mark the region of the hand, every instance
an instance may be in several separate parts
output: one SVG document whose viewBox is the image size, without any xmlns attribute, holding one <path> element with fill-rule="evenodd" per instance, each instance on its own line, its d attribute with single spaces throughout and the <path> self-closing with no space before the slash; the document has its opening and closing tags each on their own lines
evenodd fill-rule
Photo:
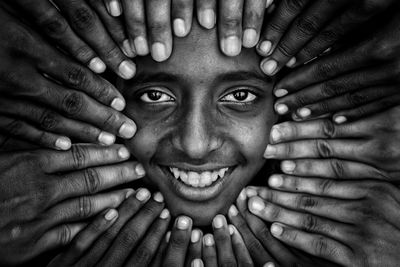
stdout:
<svg viewBox="0 0 400 267">
<path fill-rule="evenodd" d="M 399 142 L 400 138 L 399 125 L 400 107 L 394 107 L 389 110 L 361 120 L 337 126 L 328 120 L 317 120 L 302 122 L 286 122 L 274 126 L 271 131 L 270 142 L 266 151 L 265 158 L 286 159 L 281 163 L 281 168 L 284 173 L 291 175 L 345 179 L 380 179 L 398 183 L 400 170 L 399 168 L 400 152 Z"/>
<path fill-rule="evenodd" d="M 300 1 L 282 0 L 277 6 L 265 27 L 258 50 L 261 55 L 267 57 L 262 61 L 261 67 L 266 75 L 275 75 L 280 69 L 286 65 L 290 67 L 297 66 L 318 56 L 347 34 L 356 29 L 372 18 L 376 15 L 381 13 L 391 7 L 396 6 L 397 1 L 393 0 L 370 0 L 350 1 L 340 0 L 331 2 L 321 1 Z"/>
<path fill-rule="evenodd" d="M 70 137 L 84 142 L 99 143 L 106 145 L 114 143 L 116 135 L 125 138 L 131 138 L 137 129 L 135 123 L 119 112 L 125 108 L 125 102 L 121 94 L 111 84 L 75 62 L 51 46 L 34 31 L 0 8 L 0 21 L 3 25 L 0 29 L 0 39 L 2 40 L 0 48 L 0 55 L 2 59 L 0 63 L 0 92 L 2 96 L 0 100 L 0 131 L 24 139 L 48 148 L 63 150 L 69 149 L 71 145 Z"/>
<path fill-rule="evenodd" d="M 269 186 L 274 189 L 263 188 L 258 192 L 261 197 L 254 197 L 249 200 L 249 208 L 251 212 L 266 221 L 272 222 L 271 232 L 276 238 L 290 246 L 310 254 L 333 262 L 343 266 L 397 266 L 400 259 L 399 255 L 398 241 L 400 237 L 399 226 L 400 222 L 399 189 L 387 182 L 363 180 L 357 181 L 342 181 L 314 178 L 275 176 L 270 178 Z"/>
<path fill-rule="evenodd" d="M 95 230 L 83 231 L 75 238 L 68 249 L 59 255 L 51 262 L 50 266 L 144 266 L 148 266 L 156 254 L 157 249 L 164 238 L 170 219 L 170 215 L 167 209 L 163 209 L 164 205 L 163 196 L 159 193 L 155 193 L 152 198 L 149 191 L 143 188 L 138 190 L 133 197 L 131 196 L 122 203 L 118 210 L 119 218 L 113 218 L 115 224 Z"/>
<path fill-rule="evenodd" d="M 75 223 L 88 218 L 108 208 L 116 208 L 132 190 L 126 189 L 99 194 L 97 193 L 134 180 L 144 176 L 144 170 L 140 164 L 131 162 L 122 163 L 129 158 L 129 152 L 125 147 L 118 145 L 103 147 L 92 145 L 75 145 L 70 151 L 62 152 L 47 150 L 38 150 L 22 152 L 8 152 L 0 154 L 0 181 L 2 185 L 0 189 L 0 243 L 2 250 L 0 260 L 1 264 L 15 264 L 24 262 L 43 252 L 69 243 L 76 233 L 80 231 L 84 225 Z"/>
<path fill-rule="evenodd" d="M 300 120 L 316 118 L 322 115 L 333 115 L 333 119 L 337 123 L 353 120 L 384 110 L 398 104 L 400 99 L 399 81 L 400 69 L 400 53 L 398 48 L 400 44 L 400 31 L 398 27 L 400 20 L 397 15 L 386 18 L 385 23 L 379 30 L 360 43 L 351 46 L 345 49 L 339 49 L 291 72 L 275 85 L 275 95 L 281 98 L 276 101 L 275 108 L 279 114 L 285 114 L 292 111 L 296 119 Z M 376 1 L 384 3 L 389 1 Z"/>
<path fill-rule="evenodd" d="M 111 70 L 124 79 L 130 79 L 135 75 L 136 69 L 135 64 L 127 57 L 132 57 L 135 55 L 125 37 L 123 26 L 120 21 L 108 15 L 102 2 L 94 0 L 87 1 L 81 0 L 71 2 L 67 2 L 60 0 L 51 1 L 47 0 L 33 1 L 18 0 L 16 1 L 9 1 L 8 5 L 12 6 L 17 16 L 23 17 L 27 17 L 37 25 L 43 32 L 48 37 L 58 46 L 82 63 L 86 65 L 92 70 L 97 73 L 103 73 L 107 65 Z M 119 43 L 118 47 L 115 41 Z"/>
</svg>

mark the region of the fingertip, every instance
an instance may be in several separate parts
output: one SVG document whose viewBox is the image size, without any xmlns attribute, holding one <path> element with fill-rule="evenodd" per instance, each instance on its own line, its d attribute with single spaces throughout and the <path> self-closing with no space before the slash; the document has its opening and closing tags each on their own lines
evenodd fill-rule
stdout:
<svg viewBox="0 0 400 267">
<path fill-rule="evenodd" d="M 104 216 L 104 217 L 107 221 L 111 221 L 115 220 L 118 216 L 118 211 L 114 209 L 109 209 L 111 210 L 107 211 L 105 215 Z"/>
<path fill-rule="evenodd" d="M 109 146 L 115 143 L 116 137 L 114 135 L 107 132 L 101 131 L 98 137 L 98 142 L 103 145 L 108 146 Z"/>
<path fill-rule="evenodd" d="M 274 91 L 274 95 L 279 98 L 286 96 L 288 94 L 288 90 L 284 89 L 277 89 Z"/>
<path fill-rule="evenodd" d="M 265 41 L 260 42 L 257 47 L 257 50 L 260 55 L 265 57 L 270 55 L 272 51 L 272 42 L 267 40 L 263 40 Z"/>
<path fill-rule="evenodd" d="M 241 47 L 242 47 L 240 38 L 237 36 L 228 36 L 230 37 L 226 37 L 222 38 L 220 45 L 223 52 L 226 56 L 234 57 L 235 56 L 239 55 L 241 51 Z"/>
<path fill-rule="evenodd" d="M 154 60 L 158 62 L 162 62 L 168 59 L 169 55 L 167 52 L 167 48 L 166 45 L 160 42 L 156 42 L 152 44 L 151 50 L 151 54 Z"/>
<path fill-rule="evenodd" d="M 122 42 L 121 50 L 125 55 L 126 56 L 130 58 L 134 58 L 136 55 L 135 47 L 133 46 L 131 46 L 130 41 L 127 39 Z"/>
<path fill-rule="evenodd" d="M 273 175 L 269 178 L 268 183 L 268 185 L 273 188 L 278 188 L 282 186 L 283 184 L 283 179 L 281 175 Z"/>
<path fill-rule="evenodd" d="M 334 122 L 337 124 L 342 124 L 346 122 L 347 122 L 347 118 L 345 116 L 341 115 L 334 117 Z"/>
<path fill-rule="evenodd" d="M 270 59 L 264 59 L 261 63 L 261 68 L 264 73 L 265 74 L 269 76 L 273 76 L 278 70 L 278 63 L 276 60 Z"/>
<path fill-rule="evenodd" d="M 138 177 L 143 177 L 145 176 L 146 172 L 143 165 L 140 163 L 138 163 L 135 168 L 135 172 Z"/>
<path fill-rule="evenodd" d="M 90 69 L 94 72 L 98 74 L 99 74 L 103 73 L 106 69 L 106 65 L 105 64 L 99 57 L 94 57 L 96 58 L 91 59 L 88 65 L 89 69 Z"/>
<path fill-rule="evenodd" d="M 175 19 L 174 19 L 173 23 L 173 27 L 174 33 L 177 37 L 185 37 L 187 34 L 188 33 L 185 22 L 183 19 L 179 18 Z"/>
<path fill-rule="evenodd" d="M 136 124 L 133 122 L 125 122 L 119 129 L 119 134 L 122 138 L 129 139 L 133 137 L 135 135 L 137 128 Z"/>
<path fill-rule="evenodd" d="M 118 0 L 110 0 L 108 3 L 108 10 L 110 15 L 114 17 L 117 17 L 121 15 L 122 13 L 122 8 Z"/>
<path fill-rule="evenodd" d="M 149 48 L 148 42 L 146 38 L 142 36 L 139 36 L 135 38 L 133 42 L 133 47 L 134 45 L 137 54 L 141 56 L 145 56 L 149 54 L 150 53 Z"/>
<path fill-rule="evenodd" d="M 126 103 L 124 99 L 122 98 L 118 98 L 118 97 L 113 99 L 110 106 L 117 111 L 123 111 L 125 109 L 126 105 Z"/>
<path fill-rule="evenodd" d="M 55 145 L 57 149 L 65 151 L 70 149 L 72 145 L 71 140 L 67 137 L 60 137 L 56 140 Z"/>
<path fill-rule="evenodd" d="M 243 33 L 243 46 L 247 48 L 251 48 L 257 45 L 257 44 L 259 37 L 256 30 L 254 29 L 245 29 Z"/>
<path fill-rule="evenodd" d="M 276 237 L 280 237 L 282 235 L 283 231 L 284 230 L 282 225 L 277 223 L 273 223 L 271 226 L 271 234 L 275 236 Z"/>
<path fill-rule="evenodd" d="M 126 61 L 121 62 L 119 66 L 118 65 L 119 76 L 124 79 L 127 80 L 128 80 L 134 77 L 136 73 L 136 64 L 129 60 L 124 60 Z"/>
<path fill-rule="evenodd" d="M 128 149 L 125 147 L 123 146 L 119 148 L 117 154 L 118 152 L 118 156 L 122 159 L 128 159 L 130 157 L 130 153 Z"/>
<path fill-rule="evenodd" d="M 205 10 L 201 10 L 198 12 L 198 16 L 199 24 L 203 27 L 207 29 L 211 29 L 215 26 L 216 22 L 216 17 L 215 13 L 213 9 L 203 9 Z"/>
</svg>

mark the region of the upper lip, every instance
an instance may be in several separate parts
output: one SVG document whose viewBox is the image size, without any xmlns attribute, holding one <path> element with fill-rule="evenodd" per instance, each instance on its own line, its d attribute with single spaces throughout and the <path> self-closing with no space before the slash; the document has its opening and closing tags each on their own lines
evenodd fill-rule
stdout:
<svg viewBox="0 0 400 267">
<path fill-rule="evenodd" d="M 171 163 L 167 164 L 161 164 L 168 167 L 177 168 L 181 170 L 188 171 L 198 172 L 213 171 L 219 170 L 224 168 L 228 168 L 234 166 L 234 164 L 215 164 L 209 163 L 211 164 L 197 165 L 193 165 L 185 163 Z"/>
</svg>

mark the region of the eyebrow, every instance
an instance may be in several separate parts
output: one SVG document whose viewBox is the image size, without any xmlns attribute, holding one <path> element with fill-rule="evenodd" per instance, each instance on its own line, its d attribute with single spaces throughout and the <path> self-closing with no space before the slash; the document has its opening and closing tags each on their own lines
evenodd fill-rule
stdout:
<svg viewBox="0 0 400 267">
<path fill-rule="evenodd" d="M 272 78 L 266 75 L 264 75 L 255 71 L 234 71 L 236 72 L 231 72 L 224 74 L 220 75 L 217 79 L 222 82 L 233 82 L 237 81 L 254 80 L 254 79 L 259 80 L 262 82 L 272 83 Z"/>
</svg>

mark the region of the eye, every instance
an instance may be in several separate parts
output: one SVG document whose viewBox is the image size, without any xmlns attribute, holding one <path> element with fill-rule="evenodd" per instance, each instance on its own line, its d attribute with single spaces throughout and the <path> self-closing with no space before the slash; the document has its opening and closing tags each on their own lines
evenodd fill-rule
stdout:
<svg viewBox="0 0 400 267">
<path fill-rule="evenodd" d="M 146 103 L 156 103 L 173 102 L 176 100 L 168 94 L 164 92 L 157 90 L 149 90 L 145 92 L 140 96 L 140 100 Z"/>
<path fill-rule="evenodd" d="M 237 90 L 231 93 L 226 95 L 222 98 L 221 97 L 221 101 L 226 102 L 246 103 L 248 103 L 254 101 L 257 97 L 256 95 L 252 93 L 248 90 L 242 90 L 244 89 L 240 90 Z"/>
</svg>

